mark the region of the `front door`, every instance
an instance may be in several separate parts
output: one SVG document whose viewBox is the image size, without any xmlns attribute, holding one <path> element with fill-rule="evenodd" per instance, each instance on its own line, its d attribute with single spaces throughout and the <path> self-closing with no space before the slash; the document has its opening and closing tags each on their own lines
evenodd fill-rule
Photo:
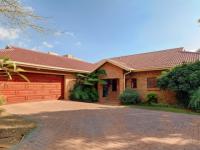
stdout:
<svg viewBox="0 0 200 150">
<path fill-rule="evenodd" d="M 118 79 L 106 79 L 105 82 L 106 80 L 106 84 L 103 85 L 103 90 L 102 97 L 106 98 L 106 100 L 116 100 L 118 96 Z"/>
</svg>

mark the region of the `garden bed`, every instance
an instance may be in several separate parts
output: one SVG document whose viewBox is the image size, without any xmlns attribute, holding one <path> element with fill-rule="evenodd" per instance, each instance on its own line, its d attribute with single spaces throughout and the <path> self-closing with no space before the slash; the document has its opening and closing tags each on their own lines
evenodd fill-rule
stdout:
<svg viewBox="0 0 200 150">
<path fill-rule="evenodd" d="M 27 133 L 31 130 L 36 127 L 36 125 L 33 121 L 27 120 L 21 117 L 7 113 L 2 109 L 0 107 L 0 150 L 5 150 L 9 149 L 14 145 L 20 142 Z"/>
</svg>

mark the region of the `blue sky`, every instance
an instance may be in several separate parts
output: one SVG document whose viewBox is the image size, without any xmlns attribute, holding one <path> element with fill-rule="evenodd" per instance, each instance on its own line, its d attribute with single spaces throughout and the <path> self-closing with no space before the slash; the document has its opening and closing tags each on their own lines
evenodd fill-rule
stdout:
<svg viewBox="0 0 200 150">
<path fill-rule="evenodd" d="M 61 54 L 70 54 L 90 62 L 95 62 L 101 59 L 111 57 L 131 54 L 151 51 L 183 46 L 187 49 L 192 50 L 200 48 L 200 24 L 196 23 L 200 16 L 200 0 L 119 0 L 41 0 L 22 0 L 26 5 L 32 7 L 35 12 L 40 15 L 48 18 L 44 25 L 47 27 L 53 29 L 53 34 L 39 34 L 31 31 L 27 33 L 24 33 L 18 30 L 5 34 L 6 27 L 0 27 L 0 47 L 5 47 L 5 45 L 10 44 L 33 49 L 37 49 L 41 51 L 52 51 Z M 11 33 L 11 36 L 6 36 Z"/>
</svg>

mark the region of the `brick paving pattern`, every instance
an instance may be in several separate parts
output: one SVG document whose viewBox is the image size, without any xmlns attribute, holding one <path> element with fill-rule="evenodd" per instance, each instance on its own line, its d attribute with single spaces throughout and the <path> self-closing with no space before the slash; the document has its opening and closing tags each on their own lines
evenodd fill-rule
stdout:
<svg viewBox="0 0 200 150">
<path fill-rule="evenodd" d="M 38 123 L 38 128 L 30 134 L 20 143 L 13 149 L 20 150 L 175 150 L 200 150 L 200 116 L 196 115 L 191 115 L 171 113 L 131 108 L 120 106 L 112 106 L 66 101 L 49 101 L 45 102 L 38 102 L 9 105 L 3 106 L 9 112 L 33 119 Z"/>
</svg>

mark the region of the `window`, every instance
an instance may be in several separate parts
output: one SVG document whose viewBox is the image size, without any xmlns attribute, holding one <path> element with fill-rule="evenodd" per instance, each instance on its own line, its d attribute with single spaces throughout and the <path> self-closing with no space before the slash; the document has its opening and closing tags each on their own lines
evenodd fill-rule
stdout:
<svg viewBox="0 0 200 150">
<path fill-rule="evenodd" d="M 131 88 L 137 88 L 137 79 L 135 78 L 134 77 L 131 81 Z"/>
<path fill-rule="evenodd" d="M 113 79 L 112 82 L 112 91 L 117 91 L 117 79 Z"/>
<path fill-rule="evenodd" d="M 106 79 L 106 84 L 103 85 L 103 95 L 101 96 L 106 97 L 108 96 L 109 84 L 109 83 Z"/>
<path fill-rule="evenodd" d="M 150 77 L 152 78 L 147 78 L 147 88 L 157 88 L 157 78 L 155 77 Z"/>
</svg>

